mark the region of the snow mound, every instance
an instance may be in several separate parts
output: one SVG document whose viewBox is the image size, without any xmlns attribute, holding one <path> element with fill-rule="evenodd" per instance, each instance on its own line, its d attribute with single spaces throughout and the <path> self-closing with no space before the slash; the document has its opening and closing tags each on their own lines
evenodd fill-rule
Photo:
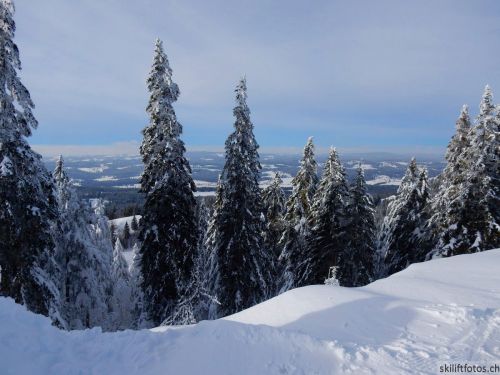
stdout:
<svg viewBox="0 0 500 375">
<path fill-rule="evenodd" d="M 460 363 L 494 364 L 500 357 L 500 272 L 500 249 L 487 252 L 444 259 L 413 265 L 406 270 L 362 288 L 346 288 L 326 286 L 313 286 L 296 289 L 242 312 L 220 320 L 182 327 L 161 327 L 151 330 L 102 333 L 99 329 L 65 332 L 52 327 L 47 318 L 30 313 L 9 299 L 0 298 L 0 361 L 3 373 L 12 374 L 312 374 L 437 374 L 441 364 Z"/>
</svg>

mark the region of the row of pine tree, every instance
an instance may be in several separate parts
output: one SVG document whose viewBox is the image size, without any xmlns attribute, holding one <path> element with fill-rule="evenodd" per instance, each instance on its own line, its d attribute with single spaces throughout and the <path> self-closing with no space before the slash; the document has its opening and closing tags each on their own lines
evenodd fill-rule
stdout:
<svg viewBox="0 0 500 375">
<path fill-rule="evenodd" d="M 114 238 L 100 200 L 84 201 L 78 197 L 60 158 L 52 175 L 44 168 L 40 156 L 32 151 L 26 139 L 38 125 L 33 113 L 34 104 L 17 74 L 21 67 L 17 47 L 13 41 L 15 29 L 12 0 L 0 0 L 0 137 L 0 295 L 10 297 L 34 312 L 50 316 L 56 325 L 66 329 L 78 329 L 99 326 L 106 330 L 147 327 L 163 324 L 183 324 L 222 317 L 242 310 L 292 288 L 326 282 L 350 287 L 360 286 L 399 271 L 416 262 L 500 247 L 499 197 L 500 107 L 493 104 L 491 89 L 486 88 L 474 124 L 470 120 L 467 107 L 463 108 L 446 154 L 447 166 L 437 179 L 429 181 L 426 170 L 411 160 L 396 195 L 382 201 L 383 221 L 378 222 L 361 166 L 354 181 L 349 183 L 337 150 L 332 148 L 319 176 L 312 137 L 307 141 L 289 197 L 284 193 L 279 173 L 265 190 L 259 187 L 260 166 L 258 148 L 248 107 L 246 81 L 242 78 L 235 90 L 234 129 L 225 142 L 225 164 L 217 185 L 215 201 L 211 208 L 195 198 L 195 186 L 177 118 L 173 106 L 180 93 L 161 42 L 157 40 L 152 68 L 147 81 L 150 97 L 147 109 L 150 121 L 143 131 L 143 140 L 140 151 L 144 165 L 140 191 L 145 194 L 144 214 L 132 230 L 139 233 L 132 264 L 127 267 L 120 238 Z"/>
</svg>

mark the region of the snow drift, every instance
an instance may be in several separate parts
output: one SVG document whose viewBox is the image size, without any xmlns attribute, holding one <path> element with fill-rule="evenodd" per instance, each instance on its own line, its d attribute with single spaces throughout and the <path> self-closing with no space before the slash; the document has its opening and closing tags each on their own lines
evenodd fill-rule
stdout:
<svg viewBox="0 0 500 375">
<path fill-rule="evenodd" d="M 182 327 L 161 327 L 151 330 L 102 333 L 99 329 L 65 332 L 52 327 L 48 318 L 30 313 L 9 299 L 0 298 L 0 361 L 2 374 L 366 374 L 437 374 L 440 365 L 454 363 L 471 363 L 492 364 L 500 362 L 500 294 L 500 249 L 477 254 L 460 256 L 413 265 L 404 271 L 361 288 L 347 288 L 324 286 L 313 286 L 295 289 L 259 305 L 224 319 Z"/>
</svg>

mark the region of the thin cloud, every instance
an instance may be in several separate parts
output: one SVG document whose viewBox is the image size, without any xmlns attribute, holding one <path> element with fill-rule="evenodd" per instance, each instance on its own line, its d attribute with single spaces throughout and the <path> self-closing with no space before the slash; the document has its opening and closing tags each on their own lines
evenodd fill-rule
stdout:
<svg viewBox="0 0 500 375">
<path fill-rule="evenodd" d="M 154 38 L 163 38 L 182 95 L 176 106 L 178 116 L 184 127 L 186 144 L 196 147 L 206 145 L 221 146 L 232 127 L 233 86 L 241 74 L 246 73 L 249 85 L 249 101 L 260 142 L 264 147 L 283 146 L 277 140 L 284 131 L 294 147 L 300 147 L 309 134 L 315 134 L 325 147 L 332 143 L 345 148 L 365 144 L 375 147 L 411 140 L 417 145 L 444 147 L 454 129 L 454 122 L 463 103 L 476 106 L 486 82 L 500 91 L 500 50 L 490 47 L 497 45 L 500 37 L 500 2 L 485 0 L 475 2 L 455 0 L 406 2 L 392 0 L 344 2 L 318 1 L 313 4 L 299 1 L 255 1 L 250 4 L 226 1 L 201 1 L 147 0 L 138 3 L 114 0 L 69 2 L 65 0 L 16 0 L 17 39 L 23 63 L 22 77 L 37 105 L 36 114 L 41 124 L 33 139 L 34 143 L 45 144 L 114 143 L 140 139 L 140 131 L 147 122 L 145 79 L 151 63 Z"/>
</svg>

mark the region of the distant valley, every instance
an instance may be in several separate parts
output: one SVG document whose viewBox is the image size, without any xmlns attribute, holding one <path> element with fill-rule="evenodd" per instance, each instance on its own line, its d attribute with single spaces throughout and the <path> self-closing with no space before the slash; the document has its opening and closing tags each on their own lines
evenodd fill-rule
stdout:
<svg viewBox="0 0 500 375">
<path fill-rule="evenodd" d="M 91 156 L 75 157 L 65 157 L 65 165 L 69 174 L 82 197 L 91 198 L 102 197 L 117 206 L 124 206 L 134 204 L 142 205 L 142 197 L 138 191 L 143 166 L 140 156 Z M 375 198 L 394 194 L 405 172 L 408 162 L 404 157 L 387 154 L 369 154 L 364 157 L 360 155 L 348 155 L 343 160 L 349 179 L 353 178 L 358 164 L 363 168 L 370 192 Z M 197 186 L 197 196 L 209 196 L 214 194 L 218 177 L 224 165 L 224 154 L 216 152 L 188 152 L 194 180 Z M 290 191 L 292 178 L 298 170 L 300 155 L 284 154 L 261 154 L 261 186 L 265 187 L 278 171 L 283 179 L 283 187 L 286 191 Z M 427 167 L 430 177 L 438 176 L 444 165 L 440 160 L 427 160 L 417 160 L 420 165 Z M 55 163 L 55 157 L 43 158 L 49 170 L 53 170 Z M 322 172 L 322 163 L 325 159 L 326 155 L 317 155 L 318 173 Z"/>
</svg>

